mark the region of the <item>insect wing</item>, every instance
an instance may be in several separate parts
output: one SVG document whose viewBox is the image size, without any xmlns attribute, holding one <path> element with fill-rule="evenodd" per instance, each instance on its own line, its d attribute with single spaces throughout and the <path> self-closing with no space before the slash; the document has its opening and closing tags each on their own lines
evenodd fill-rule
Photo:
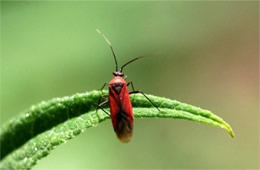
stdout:
<svg viewBox="0 0 260 170">
<path fill-rule="evenodd" d="M 110 106 L 111 118 L 114 130 L 116 133 L 119 139 L 123 142 L 128 142 L 130 139 L 132 135 L 133 125 L 133 114 L 132 107 L 128 91 L 127 86 L 126 84 L 123 84 L 121 88 L 121 89 L 116 86 L 110 86 L 109 89 L 109 100 Z"/>
</svg>

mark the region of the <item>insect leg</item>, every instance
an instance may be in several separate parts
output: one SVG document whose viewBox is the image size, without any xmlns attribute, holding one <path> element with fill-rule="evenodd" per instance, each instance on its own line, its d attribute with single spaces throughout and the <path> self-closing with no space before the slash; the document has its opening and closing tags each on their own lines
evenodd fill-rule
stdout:
<svg viewBox="0 0 260 170">
<path fill-rule="evenodd" d="M 106 111 L 102 106 L 103 106 L 109 103 L 109 100 L 107 100 L 101 103 L 97 106 L 99 108 L 103 111 L 108 115 L 110 116 L 109 112 Z M 96 111 L 97 113 L 97 110 Z"/>
<path fill-rule="evenodd" d="M 100 91 L 101 91 L 106 87 L 104 86 L 109 85 L 108 81 L 107 83 L 106 81 L 102 87 L 101 87 Z"/>
<path fill-rule="evenodd" d="M 142 91 L 138 90 L 134 91 L 133 91 L 129 93 L 130 95 L 133 94 L 141 93 L 155 108 L 160 112 L 160 109 L 147 97 Z"/>
<path fill-rule="evenodd" d="M 100 95 L 98 103 L 96 109 L 96 113 L 99 108 L 99 105 L 103 103 L 101 103 L 101 98 L 108 97 L 110 95 Z"/>
<path fill-rule="evenodd" d="M 135 91 L 134 86 L 132 81 L 131 81 L 127 83 L 127 85 L 128 87 L 131 83 L 132 90 Z"/>
<path fill-rule="evenodd" d="M 102 91 L 105 87 L 105 86 L 109 84 L 110 83 L 105 82 L 103 86 L 102 86 L 100 90 L 101 92 L 101 94 L 99 98 L 96 110 L 97 111 L 99 103 L 100 104 L 102 96 L 103 97 L 108 97 L 108 95 L 103 95 Z"/>
</svg>

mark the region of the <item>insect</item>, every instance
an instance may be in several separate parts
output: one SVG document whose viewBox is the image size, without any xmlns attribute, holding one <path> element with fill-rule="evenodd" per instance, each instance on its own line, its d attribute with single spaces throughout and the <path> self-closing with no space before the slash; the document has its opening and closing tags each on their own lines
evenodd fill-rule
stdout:
<svg viewBox="0 0 260 170">
<path fill-rule="evenodd" d="M 102 109 L 105 113 L 109 115 L 112 121 L 113 127 L 114 130 L 118 138 L 121 142 L 125 143 L 129 142 L 132 136 L 133 132 L 133 122 L 134 122 L 132 105 L 130 99 L 130 95 L 133 94 L 140 93 L 156 108 L 160 111 L 158 107 L 141 91 L 139 90 L 135 90 L 134 87 L 133 82 L 131 81 L 127 83 L 126 80 L 127 76 L 124 75 L 123 70 L 127 65 L 143 57 L 144 56 L 140 56 L 133 59 L 121 66 L 120 70 L 118 70 L 118 64 L 116 56 L 112 46 L 110 42 L 103 33 L 101 33 L 97 28 L 97 31 L 105 40 L 110 47 L 111 50 L 114 58 L 116 69 L 113 73 L 114 77 L 109 83 L 106 83 L 102 86 L 101 91 L 106 87 L 104 86 L 108 85 L 109 89 L 109 95 L 101 95 L 98 102 L 97 109 Z M 110 108 L 110 113 L 106 110 L 103 107 L 107 105 L 108 103 Z M 105 102 L 100 103 L 102 97 L 108 97 L 108 100 L 104 101 Z M 128 86 L 131 85 L 132 89 L 131 93 L 128 90 Z"/>
</svg>

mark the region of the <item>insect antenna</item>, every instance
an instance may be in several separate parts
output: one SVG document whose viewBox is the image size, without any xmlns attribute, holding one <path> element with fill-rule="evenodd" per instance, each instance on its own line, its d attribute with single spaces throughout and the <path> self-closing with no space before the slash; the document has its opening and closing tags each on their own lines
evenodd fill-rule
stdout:
<svg viewBox="0 0 260 170">
<path fill-rule="evenodd" d="M 126 63 L 121 67 L 120 72 L 123 72 L 123 68 L 129 64 L 139 59 L 144 57 L 145 56 L 141 56 L 137 57 L 131 60 Z"/>
<path fill-rule="evenodd" d="M 131 60 L 126 63 L 121 67 L 120 72 L 122 72 L 124 67 L 133 62 L 141 58 L 151 56 L 160 55 L 160 52 L 157 52 L 150 54 L 137 57 Z"/>
<path fill-rule="evenodd" d="M 118 65 L 115 53 L 113 49 L 112 45 L 105 35 L 98 29 L 95 30 L 103 37 L 110 47 L 113 55 L 114 57 L 116 67 L 116 71 L 118 71 Z"/>
</svg>

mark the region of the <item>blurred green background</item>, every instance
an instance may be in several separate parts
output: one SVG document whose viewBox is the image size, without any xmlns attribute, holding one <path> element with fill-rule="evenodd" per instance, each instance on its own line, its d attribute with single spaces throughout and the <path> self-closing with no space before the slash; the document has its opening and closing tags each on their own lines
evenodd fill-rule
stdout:
<svg viewBox="0 0 260 170">
<path fill-rule="evenodd" d="M 259 2 L 101 2 L 57 2 L 1 2 L 1 124 L 30 106 L 44 100 L 97 89 L 112 78 L 112 72 L 115 68 L 113 59 L 109 47 L 95 30 L 99 28 L 112 42 L 120 64 L 125 62 L 137 56 L 159 52 L 161 55 L 145 58 L 129 66 L 124 70 L 130 80 L 134 82 L 136 88 L 148 93 L 173 99 L 205 108 L 220 116 L 230 124 L 237 135 L 233 140 L 221 129 L 184 120 L 142 119 L 135 119 L 134 137 L 129 144 L 121 144 L 116 138 L 110 121 L 106 121 L 95 128 L 88 129 L 85 133 L 60 146 L 35 166 L 36 170 L 55 169 L 137 168 L 216 169 L 231 169 L 259 168 L 259 88 L 258 70 L 259 64 L 258 54 L 259 38 Z"/>
</svg>

